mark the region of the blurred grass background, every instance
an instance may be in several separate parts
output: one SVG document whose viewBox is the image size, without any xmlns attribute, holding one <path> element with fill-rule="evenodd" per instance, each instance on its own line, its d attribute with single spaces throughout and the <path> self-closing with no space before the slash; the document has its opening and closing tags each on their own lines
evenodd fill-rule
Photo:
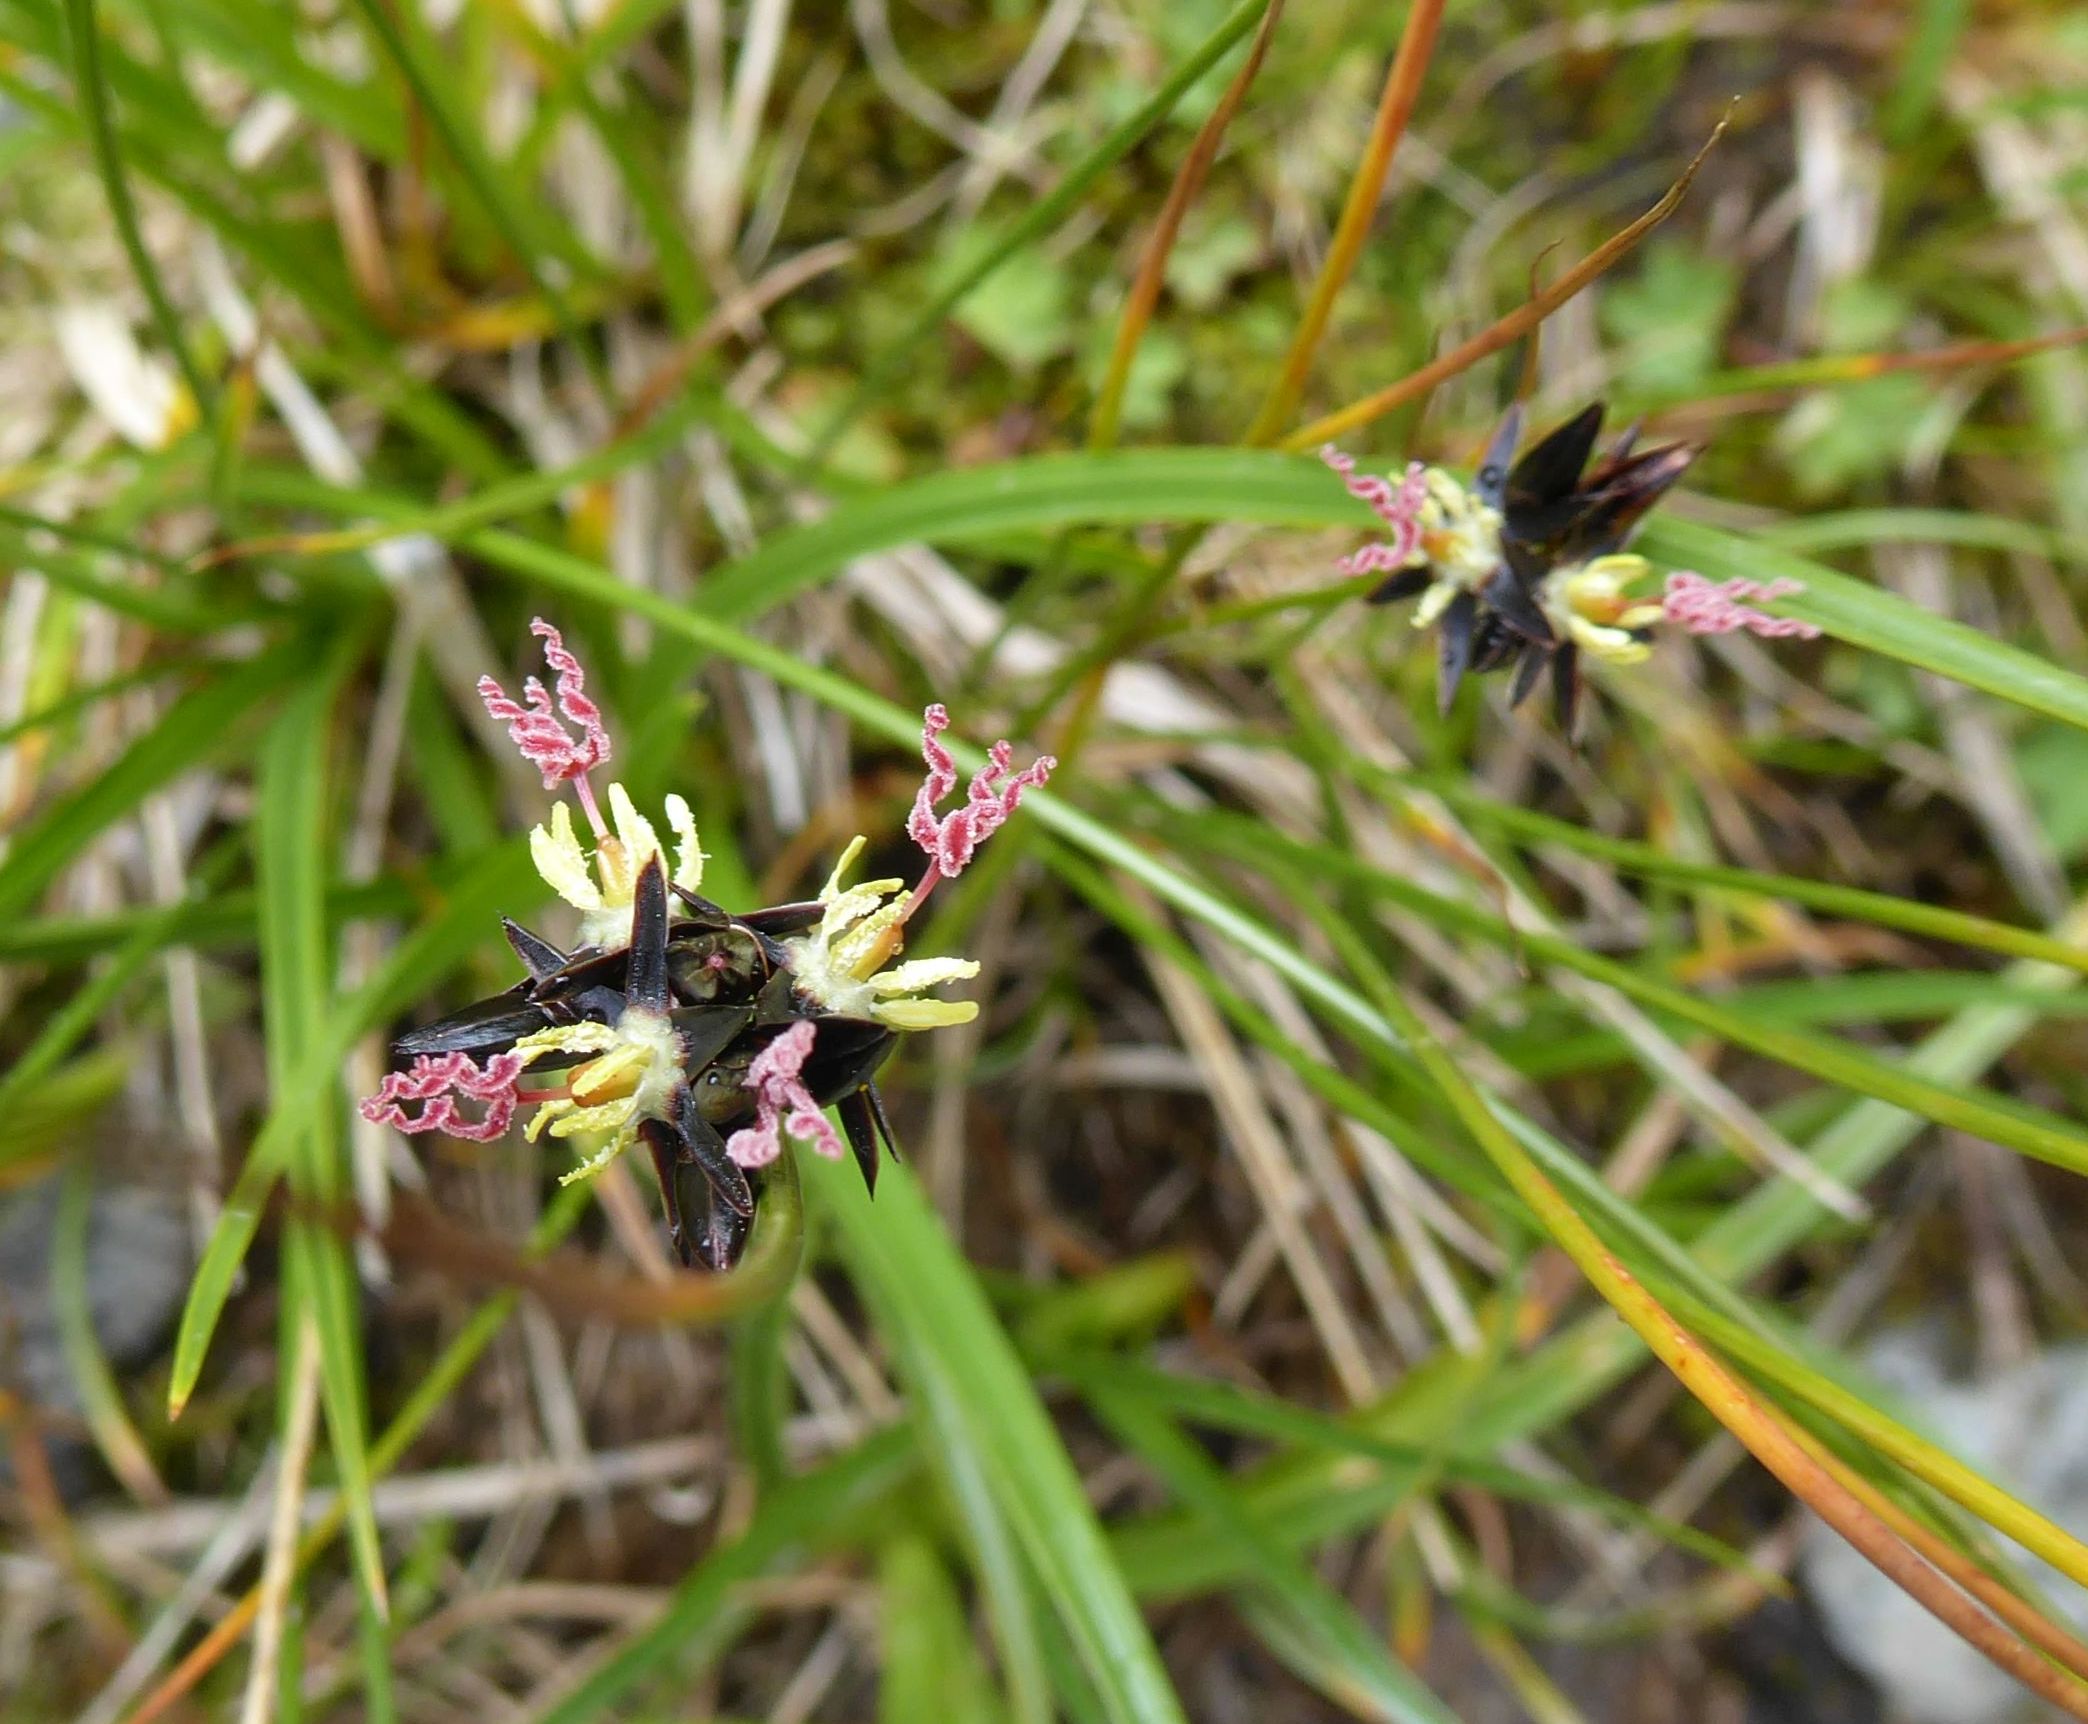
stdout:
<svg viewBox="0 0 2088 1724">
<path fill-rule="evenodd" d="M 1680 641 L 1599 684 L 1580 750 L 1488 687 L 1436 715 L 1432 643 L 1348 598 L 1331 565 L 1368 522 L 1317 464 L 1236 446 L 1285 365 L 1408 15 L 1330 0 L 1285 11 L 1172 244 L 1104 457 L 1094 415 L 1140 256 L 1262 9 L 1158 0 L 346 0 L 0 0 L 0 829 L 0 1380 L 8 1383 L 0 1717 L 997 1720 L 1986 1718 L 1930 1672 L 1929 1715 L 1822 1612 L 1818 1534 L 1588 1292 L 1511 1158 L 1534 1156 L 1577 1217 L 1788 1425 L 2035 1609 L 2075 1609 L 2088 1553 L 2001 1492 L 2085 1525 L 2064 1375 L 2081 1319 L 2082 1030 L 2088 371 L 2070 348 L 1992 359 L 2088 320 L 2088 21 L 2017 4 L 1449 6 L 1367 239 L 1279 435 L 1387 386 L 1476 334 L 1650 207 L 1731 114 L 1680 211 L 1542 330 L 1343 440 L 1376 461 L 1467 460 L 1516 392 L 1545 425 L 1592 400 L 1708 447 L 1648 548 L 1717 575 L 1803 571 L 1828 641 Z M 867 1204 L 839 1169 L 805 1168 L 807 1230 L 718 1292 L 669 1286 L 648 1184 L 629 1170 L 559 1194 L 539 1149 L 396 1139 L 352 1116 L 398 1021 L 508 985 L 500 913 L 562 931 L 518 839 L 547 799 L 476 706 L 474 680 L 532 669 L 533 613 L 581 648 L 640 804 L 688 795 L 730 906 L 809 891 L 858 829 L 903 870 L 912 712 L 945 699 L 964 734 L 1062 754 L 1053 789 L 939 900 L 921 946 L 979 956 L 981 1022 L 912 1042 L 887 1082 L 910 1157 Z M 396 1190 L 515 1250 L 570 1239 L 593 1257 L 516 1287 L 381 1224 Z M 1973 1410 L 2029 1409 L 1991 1450 L 1939 1424 L 1951 1380 Z M 632 1323 L 590 1295 L 604 1275 L 666 1319 Z"/>
</svg>

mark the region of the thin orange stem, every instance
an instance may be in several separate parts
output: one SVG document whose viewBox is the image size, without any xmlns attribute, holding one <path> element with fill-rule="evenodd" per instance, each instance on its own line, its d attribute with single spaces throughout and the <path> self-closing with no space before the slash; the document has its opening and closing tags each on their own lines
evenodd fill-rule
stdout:
<svg viewBox="0 0 2088 1724">
<path fill-rule="evenodd" d="M 1891 1499 L 1801 1427 L 1793 1426 L 1793 1435 L 1840 1484 L 1903 1541 L 2047 1655 L 2082 1678 L 2088 1680 L 2088 1647 Z"/>
<path fill-rule="evenodd" d="M 1645 214 L 1582 259 L 1557 282 L 1452 351 L 1384 389 L 1320 419 L 1283 438 L 1278 446 L 1287 450 L 1309 449 L 1368 423 L 1421 396 L 1513 342 L 1576 295 L 1628 253 L 1678 206 L 1705 160 L 1730 123 L 1723 120 L 1669 191 Z"/>
<path fill-rule="evenodd" d="M 1272 443 L 1300 400 L 1335 300 L 1352 275 L 1372 225 L 1396 151 L 1412 114 L 1432 54 L 1444 0 L 1414 0 L 1382 92 L 1368 147 L 1351 181 L 1344 207 L 1299 325 L 1278 376 L 1261 405 L 1243 441 L 1253 446 Z"/>
<path fill-rule="evenodd" d="M 1149 324 L 1163 284 L 1166 263 L 1187 212 L 1204 183 L 1224 135 L 1260 71 L 1286 0 L 1269 0 L 1246 59 L 1197 134 L 1160 211 L 1142 253 L 1122 314 L 1104 380 L 1098 395 L 1087 439 L 1091 450 L 1113 447 L 1119 430 L 1122 403 L 1138 347 Z"/>
</svg>

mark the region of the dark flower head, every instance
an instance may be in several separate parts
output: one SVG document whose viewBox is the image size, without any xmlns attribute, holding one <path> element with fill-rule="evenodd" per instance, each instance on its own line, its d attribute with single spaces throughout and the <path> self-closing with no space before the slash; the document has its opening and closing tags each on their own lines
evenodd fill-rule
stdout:
<svg viewBox="0 0 2088 1724">
<path fill-rule="evenodd" d="M 1412 625 L 1439 628 L 1439 702 L 1446 712 L 1464 675 L 1512 670 L 1511 704 L 1521 702 L 1549 668 L 1559 723 L 1572 732 L 1585 657 L 1625 666 L 1647 658 L 1653 625 L 1666 621 L 1698 634 L 1747 628 L 1759 634 L 1808 636 L 1819 632 L 1809 624 L 1752 610 L 1741 601 L 1784 597 L 1802 589 L 1795 583 L 1710 582 L 1678 571 L 1659 598 L 1640 592 L 1652 568 L 1624 547 L 1642 520 L 1690 466 L 1699 450 L 1682 442 L 1639 450 L 1634 426 L 1591 466 L 1605 410 L 1596 402 L 1517 456 L 1522 409 L 1513 406 L 1498 425 L 1470 487 L 1443 469 L 1410 464 L 1400 483 L 1356 472 L 1353 459 L 1330 446 L 1320 452 L 1349 490 L 1383 520 L 1391 536 L 1340 561 L 1343 572 L 1387 574 L 1366 598 L 1373 605 L 1418 596 Z"/>
<path fill-rule="evenodd" d="M 977 974 L 977 963 L 956 957 L 897 962 L 907 924 L 939 878 L 952 877 L 1053 766 L 1048 756 L 1011 775 L 1011 745 L 997 743 L 958 811 L 937 817 L 933 805 L 955 788 L 955 764 L 938 738 L 950 721 L 942 706 L 928 709 L 922 740 L 929 771 L 908 828 L 930 858 L 922 881 L 841 882 L 865 841 L 855 839 L 817 900 L 734 915 L 699 895 L 704 859 L 687 802 L 671 795 L 664 805 L 676 842 L 673 864 L 621 785 L 609 785 L 605 821 L 586 776 L 610 754 L 607 732 L 557 631 L 538 622 L 557 680 L 557 704 L 533 678 L 517 704 L 486 678 L 480 692 L 551 786 L 572 782 L 595 841 L 590 854 L 562 802 L 531 836 L 532 855 L 546 882 L 581 913 L 582 947 L 569 954 L 510 922 L 503 925 L 529 976 L 504 993 L 401 1037 L 394 1050 L 411 1063 L 360 1105 L 365 1117 L 412 1134 L 437 1130 L 485 1141 L 502 1135 L 520 1107 L 534 1107 L 525 1136 L 579 1139 L 582 1159 L 563 1179 L 589 1177 L 641 1141 L 652 1151 L 677 1249 L 719 1268 L 735 1260 L 757 1203 L 759 1170 L 777 1157 L 785 1134 L 838 1158 L 843 1142 L 821 1110 L 834 1106 L 866 1181 L 874 1184 L 880 1142 L 892 1144 L 873 1078 L 902 1032 L 964 1022 L 977 1014 L 975 1002 L 935 999 L 928 990 Z M 577 741 L 557 723 L 559 713 L 583 732 Z M 539 1068 L 563 1074 L 527 1088 Z M 699 1224 L 684 1231 L 685 1205 Z"/>
</svg>

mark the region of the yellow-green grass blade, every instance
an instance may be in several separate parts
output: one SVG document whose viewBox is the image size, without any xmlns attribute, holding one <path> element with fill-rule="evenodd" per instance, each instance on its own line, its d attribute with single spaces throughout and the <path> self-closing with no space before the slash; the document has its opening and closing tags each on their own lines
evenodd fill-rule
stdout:
<svg viewBox="0 0 2088 1724">
<path fill-rule="evenodd" d="M 1783 900 L 1827 913 L 2013 957 L 2034 958 L 2088 972 L 2088 948 L 2060 941 L 2038 930 L 2021 928 L 1947 908 L 1835 884 L 1676 857 L 1646 843 L 1612 837 L 1542 813 L 1501 802 L 1465 782 L 1430 776 L 1384 773 L 1361 761 L 1351 766 L 1365 780 L 1401 790 L 1419 790 L 1441 798 L 1479 826 L 1496 828 L 1528 846 L 1552 845 L 1609 862 L 1622 871 L 1645 878 Z"/>
<path fill-rule="evenodd" d="M 1822 1080 L 1905 1108 L 1946 1127 L 1963 1130 L 2077 1173 L 2088 1173 L 2088 1134 L 2060 1116 L 1982 1092 L 1934 1082 L 1833 1037 L 1762 1023 L 1611 959 L 1587 951 L 1562 936 L 1518 928 L 1490 912 L 1416 885 L 1411 880 L 1338 850 L 1300 843 L 1260 824 L 1218 814 L 1167 820 L 1190 843 L 1198 843 L 1248 861 L 1279 859 L 1289 869 L 1329 872 L 1437 923 L 1599 982 L 1651 1008 Z"/>
<path fill-rule="evenodd" d="M 844 502 L 820 520 L 774 536 L 749 555 L 713 571 L 696 603 L 712 618 L 743 623 L 833 576 L 855 558 L 912 541 L 955 546 L 1013 533 L 1077 525 L 1232 522 L 1270 526 L 1370 528 L 1372 519 L 1315 460 L 1259 451 L 1164 448 L 1038 456 L 992 466 L 944 470 Z M 1931 614 L 1892 593 L 1760 541 L 1664 515 L 1649 524 L 1639 544 L 1657 560 L 1717 578 L 1793 579 L 1806 590 L 1771 608 L 1812 623 L 1836 638 L 2088 729 L 2088 678 L 1952 620 Z"/>
<path fill-rule="evenodd" d="M 619 1703 L 648 1681 L 673 1671 L 685 1683 L 714 1662 L 745 1630 L 757 1608 L 748 1584 L 776 1572 L 790 1569 L 847 1532 L 850 1522 L 884 1503 L 917 1462 L 911 1430 L 895 1426 L 780 1486 L 764 1498 L 744 1531 L 703 1558 L 673 1589 L 659 1615 L 566 1693 L 533 1715 L 529 1724 L 591 1724 L 604 1718 L 628 1716 Z"/>
<path fill-rule="evenodd" d="M 134 1497 L 144 1501 L 164 1501 L 167 1495 L 147 1447 L 125 1405 L 123 1396 L 95 1330 L 88 1279 L 88 1238 L 94 1185 L 99 1176 L 94 1154 L 84 1147 L 74 1152 L 60 1187 L 50 1251 L 50 1296 L 60 1340 L 88 1428 L 105 1461 Z"/>
<path fill-rule="evenodd" d="M 1242 0 L 1141 103 L 1123 118 L 1047 193 L 1030 204 L 1001 237 L 935 295 L 876 353 L 855 387 L 815 434 L 800 476 L 815 474 L 850 425 L 898 379 L 918 346 L 936 337 L 948 315 L 987 279 L 1066 219 L 1098 178 L 1165 120 L 1188 92 L 1254 29 L 1268 0 Z"/>
<path fill-rule="evenodd" d="M 979 1657 L 963 1603 L 943 1559 L 929 1540 L 912 1533 L 897 1533 L 884 1543 L 878 1561 L 879 1645 L 878 1717 L 881 1724 L 914 1724 L 923 1719 L 943 1724 L 997 1724 L 1006 1716 L 994 1699 L 990 1679 Z"/>
</svg>

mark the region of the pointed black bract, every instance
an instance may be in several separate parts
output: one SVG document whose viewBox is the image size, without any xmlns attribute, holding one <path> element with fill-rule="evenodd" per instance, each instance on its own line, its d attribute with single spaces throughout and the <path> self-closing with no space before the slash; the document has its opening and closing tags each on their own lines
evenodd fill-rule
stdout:
<svg viewBox="0 0 2088 1724">
<path fill-rule="evenodd" d="M 869 1102 L 870 1089 L 866 1086 L 842 1097 L 835 1109 L 867 1188 L 874 1194 L 879 1159 L 875 1122 Z"/>
<path fill-rule="evenodd" d="M 532 981 L 539 981 L 554 974 L 565 966 L 568 957 L 548 942 L 504 916 L 501 920 L 503 932 L 512 950 L 528 971 Z"/>
<path fill-rule="evenodd" d="M 1430 584 L 1432 577 L 1426 568 L 1397 570 L 1365 596 L 1365 603 L 1379 605 L 1417 596 Z"/>
<path fill-rule="evenodd" d="M 1472 653 L 1469 671 L 1480 676 L 1499 669 L 1521 657 L 1526 643 L 1523 638 L 1507 627 L 1497 613 L 1482 611 L 1474 630 Z"/>
<path fill-rule="evenodd" d="M 1492 434 L 1475 478 L 1475 488 L 1482 501 L 1497 509 L 1505 508 L 1510 466 L 1516 445 L 1519 440 L 1524 416 L 1520 402 L 1510 405 Z"/>
<path fill-rule="evenodd" d="M 1627 458 L 1612 456 L 1589 474 L 1576 495 L 1578 509 L 1565 534 L 1561 560 L 1582 561 L 1619 550 L 1642 520 L 1691 465 L 1700 451 L 1692 445 L 1668 445 Z"/>
<path fill-rule="evenodd" d="M 1526 699 L 1542 676 L 1547 662 L 1546 656 L 1535 651 L 1526 650 L 1521 654 L 1510 689 L 1509 701 L 1511 708 L 1518 706 Z"/>
<path fill-rule="evenodd" d="M 1553 643 L 1554 631 L 1531 589 L 1510 559 L 1505 561 L 1481 589 L 1481 597 L 1504 628 L 1530 642 L 1547 647 Z"/>
<path fill-rule="evenodd" d="M 1544 437 L 1514 465 L 1507 480 L 1504 512 L 1512 523 L 1521 522 L 1519 536 L 1529 543 L 1542 543 L 1564 528 L 1573 517 L 1575 491 L 1598 436 L 1605 408 L 1599 401 Z"/>
<path fill-rule="evenodd" d="M 628 1009 L 658 1014 L 667 1012 L 670 1002 L 667 961 L 668 910 L 663 867 L 656 854 L 647 861 L 636 882 L 631 939 L 627 954 L 625 993 Z"/>
<path fill-rule="evenodd" d="M 1574 734 L 1581 683 L 1579 671 L 1579 648 L 1570 642 L 1560 646 L 1551 658 L 1555 723 L 1570 742 Z"/>
<path fill-rule="evenodd" d="M 1454 597 L 1446 608 L 1440 622 L 1438 699 L 1440 712 L 1448 714 L 1462 679 L 1472 660 L 1474 636 L 1479 614 L 1477 597 L 1469 592 L 1461 592 Z"/>
</svg>

